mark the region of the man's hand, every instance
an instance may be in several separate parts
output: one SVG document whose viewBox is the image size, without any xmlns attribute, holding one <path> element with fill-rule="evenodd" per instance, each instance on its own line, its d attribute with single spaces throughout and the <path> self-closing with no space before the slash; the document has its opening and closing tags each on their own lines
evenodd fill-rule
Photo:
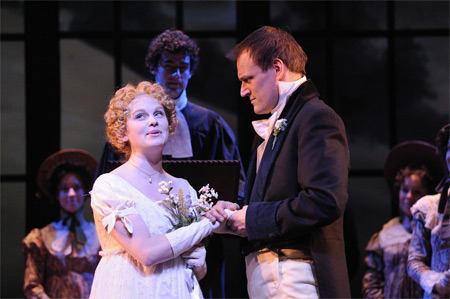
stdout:
<svg viewBox="0 0 450 299">
<path fill-rule="evenodd" d="M 239 205 L 235 203 L 230 202 L 226 201 L 218 201 L 211 209 L 211 210 L 207 212 L 205 216 L 214 224 L 217 220 L 218 221 L 222 223 L 224 220 L 228 218 L 225 209 L 227 209 L 231 211 L 234 211 L 239 209 Z"/>
<path fill-rule="evenodd" d="M 227 221 L 227 225 L 232 232 L 232 233 L 241 237 L 247 237 L 247 235 L 245 223 L 246 217 L 246 212 L 248 207 L 246 204 L 241 210 L 237 211 L 231 215 Z"/>
<path fill-rule="evenodd" d="M 434 286 L 435 289 L 438 294 L 443 295 L 448 295 L 450 292 L 450 270 L 445 271 L 447 272 L 441 273 L 443 274 Z"/>
</svg>

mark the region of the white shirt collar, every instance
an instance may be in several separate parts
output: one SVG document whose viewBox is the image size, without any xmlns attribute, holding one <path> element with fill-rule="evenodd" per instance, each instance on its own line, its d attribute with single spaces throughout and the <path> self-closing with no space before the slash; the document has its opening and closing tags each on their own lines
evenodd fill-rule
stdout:
<svg viewBox="0 0 450 299">
<path fill-rule="evenodd" d="M 278 83 L 278 87 L 279 99 L 277 105 L 272 109 L 271 114 L 275 114 L 277 111 L 279 116 L 280 115 L 285 106 L 287 100 L 294 91 L 302 84 L 307 80 L 306 76 L 303 76 L 303 77 L 295 81 L 285 82 L 287 81 L 279 81 Z"/>
<path fill-rule="evenodd" d="M 304 76 L 298 80 L 289 82 L 283 81 L 279 81 L 278 84 L 279 99 L 277 104 L 271 112 L 272 115 L 268 119 L 253 121 L 252 124 L 256 132 L 260 137 L 264 139 L 257 149 L 257 160 L 256 173 L 258 171 L 262 156 L 275 123 L 281 114 L 285 106 L 287 100 L 290 96 L 302 83 L 306 82 L 306 76 Z"/>
<path fill-rule="evenodd" d="M 186 88 L 179 97 L 175 100 L 176 104 L 176 109 L 179 111 L 185 108 L 187 104 L 188 100 L 187 99 Z"/>
</svg>

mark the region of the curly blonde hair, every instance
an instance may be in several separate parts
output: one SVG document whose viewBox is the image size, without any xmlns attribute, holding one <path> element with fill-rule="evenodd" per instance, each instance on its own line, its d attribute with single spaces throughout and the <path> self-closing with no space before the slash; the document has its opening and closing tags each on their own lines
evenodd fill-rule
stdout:
<svg viewBox="0 0 450 299">
<path fill-rule="evenodd" d="M 127 161 L 131 154 L 131 147 L 129 143 L 122 140 L 125 135 L 126 125 L 129 115 L 129 105 L 138 95 L 148 95 L 157 100 L 164 108 L 169 125 L 169 134 L 173 136 L 177 123 L 175 105 L 175 101 L 169 98 L 162 87 L 160 85 L 146 81 L 142 81 L 136 86 L 129 84 L 118 90 L 116 92 L 110 101 L 108 109 L 104 116 L 106 124 L 106 132 L 108 140 L 116 149 L 124 154 Z"/>
</svg>

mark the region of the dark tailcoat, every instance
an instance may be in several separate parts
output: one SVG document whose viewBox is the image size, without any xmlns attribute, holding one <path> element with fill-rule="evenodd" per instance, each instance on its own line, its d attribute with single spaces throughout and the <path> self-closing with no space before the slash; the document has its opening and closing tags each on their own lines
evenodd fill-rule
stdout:
<svg viewBox="0 0 450 299">
<path fill-rule="evenodd" d="M 349 298 L 350 294 L 343 238 L 343 216 L 348 197 L 347 190 L 349 163 L 349 152 L 344 125 L 340 117 L 320 99 L 317 90 L 309 79 L 290 96 L 279 119 L 287 119 L 287 127 L 278 134 L 275 144 L 273 134 L 269 139 L 256 176 L 256 153 L 251 160 L 247 175 L 244 202 L 249 204 L 246 215 L 246 225 L 249 243 L 271 248 L 309 248 L 313 261 L 321 298 Z"/>
</svg>

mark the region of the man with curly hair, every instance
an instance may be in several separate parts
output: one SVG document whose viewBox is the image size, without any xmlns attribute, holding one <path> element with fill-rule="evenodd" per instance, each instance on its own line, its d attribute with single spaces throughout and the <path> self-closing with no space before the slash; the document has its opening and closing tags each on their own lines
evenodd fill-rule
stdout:
<svg viewBox="0 0 450 299">
<path fill-rule="evenodd" d="M 190 78 L 194 73 L 199 61 L 199 47 L 191 38 L 179 30 L 166 30 L 153 39 L 149 45 L 145 61 L 149 71 L 150 79 L 163 87 L 168 95 L 176 101 L 176 105 L 178 124 L 175 133 L 163 150 L 163 160 L 241 160 L 234 133 L 224 119 L 215 112 L 188 101 L 186 89 Z M 208 274 L 200 283 L 205 297 L 219 298 L 224 297 L 229 298 L 246 296 L 246 281 L 244 272 L 245 264 L 240 253 L 239 240 L 228 236 L 215 235 L 211 237 L 207 251 Z M 114 151 L 114 147 L 108 142 L 104 148 L 96 173 L 96 177 L 121 165 L 123 161 L 122 155 Z M 245 178 L 245 173 L 241 162 L 238 197 L 242 200 Z"/>
</svg>

